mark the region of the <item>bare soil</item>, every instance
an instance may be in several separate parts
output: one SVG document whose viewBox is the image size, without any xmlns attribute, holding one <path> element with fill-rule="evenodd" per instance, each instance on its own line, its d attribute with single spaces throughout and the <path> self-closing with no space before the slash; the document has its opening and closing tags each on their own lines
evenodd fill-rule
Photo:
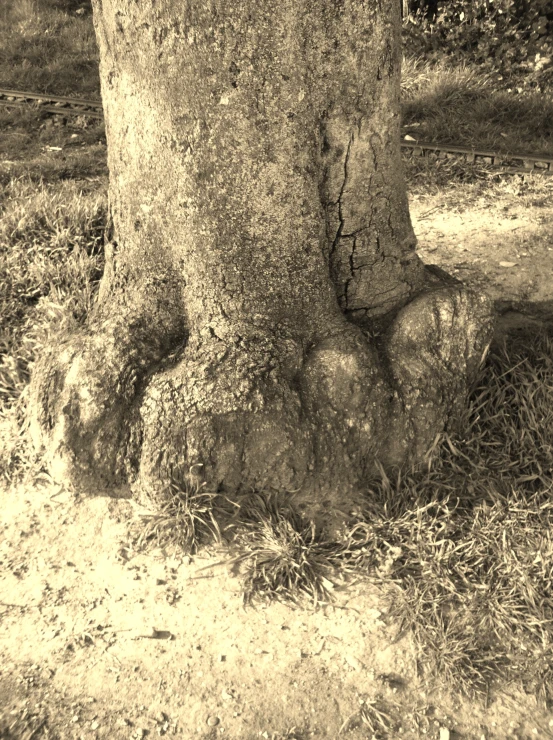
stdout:
<svg viewBox="0 0 553 740">
<path fill-rule="evenodd" d="M 542 321 L 553 322 L 553 203 L 545 204 L 543 199 L 538 199 L 532 204 L 514 194 L 492 199 L 484 196 L 456 205 L 439 194 L 429 197 L 411 198 L 411 214 L 418 241 L 418 252 L 426 264 L 435 264 L 467 284 L 488 294 L 503 317 L 499 323 L 499 333 L 507 326 Z"/>
<path fill-rule="evenodd" d="M 3 525 L 0 542 L 0 738 L 133 738 L 168 735 L 190 738 L 373 738 L 367 718 L 372 700 L 394 720 L 388 738 L 490 738 L 553 738 L 553 716 L 515 686 L 504 686 L 485 701 L 451 696 L 446 685 L 432 682 L 409 634 L 397 635 L 397 627 L 388 622 L 382 594 L 374 585 L 360 582 L 336 590 L 334 604 L 297 608 L 280 603 L 244 608 L 238 580 L 227 565 L 217 565 L 221 553 L 207 553 L 193 558 L 171 551 L 138 552 L 133 549 L 127 526 L 140 510 L 131 500 L 77 496 L 48 482 L 0 491 Z M 525 315 L 548 317 L 553 297 L 553 206 L 522 207 L 515 197 L 454 208 L 433 196 L 412 199 L 412 214 L 423 260 L 437 265 L 493 296 L 505 312 L 503 323 L 526 321 Z"/>
</svg>

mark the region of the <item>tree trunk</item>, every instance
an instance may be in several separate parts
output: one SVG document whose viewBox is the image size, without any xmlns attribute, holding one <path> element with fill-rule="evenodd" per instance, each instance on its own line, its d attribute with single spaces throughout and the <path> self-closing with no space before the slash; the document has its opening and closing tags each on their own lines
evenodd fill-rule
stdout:
<svg viewBox="0 0 553 740">
<path fill-rule="evenodd" d="M 311 513 L 349 505 L 381 462 L 387 469 L 420 458 L 455 415 L 491 338 L 492 322 L 489 301 L 461 287 L 430 283 L 417 255 L 401 167 L 399 139 L 400 8 L 396 0 L 222 0 L 138 2 L 134 0 L 93 0 L 108 148 L 111 213 L 115 230 L 97 304 L 84 331 L 48 351 L 37 365 L 32 382 L 32 432 L 36 446 L 44 449 L 52 476 L 93 491 L 130 482 L 134 493 L 160 503 L 171 481 L 180 483 L 192 465 L 201 464 L 206 482 L 230 494 L 263 487 L 295 492 Z M 369 342 L 369 332 L 382 331 L 379 342 Z"/>
</svg>

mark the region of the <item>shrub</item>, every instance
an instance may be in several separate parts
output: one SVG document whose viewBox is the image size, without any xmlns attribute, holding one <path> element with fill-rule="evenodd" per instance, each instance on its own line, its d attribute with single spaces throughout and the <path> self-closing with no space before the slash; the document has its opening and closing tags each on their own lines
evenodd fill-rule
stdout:
<svg viewBox="0 0 553 740">
<path fill-rule="evenodd" d="M 407 52 L 433 61 L 447 55 L 452 64 L 471 63 L 479 64 L 484 72 L 495 72 L 497 81 L 504 81 L 521 90 L 526 87 L 550 91 L 553 81 L 553 6 L 549 0 L 450 0 L 440 2 L 436 19 L 430 20 L 421 10 L 404 18 L 404 45 Z"/>
</svg>

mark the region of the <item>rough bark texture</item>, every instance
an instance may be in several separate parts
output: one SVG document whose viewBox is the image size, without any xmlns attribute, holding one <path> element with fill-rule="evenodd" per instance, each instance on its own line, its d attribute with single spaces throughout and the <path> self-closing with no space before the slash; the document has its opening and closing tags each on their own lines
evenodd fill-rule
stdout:
<svg viewBox="0 0 553 740">
<path fill-rule="evenodd" d="M 159 502 L 168 482 L 182 479 L 192 464 L 201 463 L 207 482 L 229 492 L 263 487 L 297 491 L 310 508 L 347 505 L 374 471 L 376 458 L 389 467 L 420 457 L 454 416 L 492 335 L 491 309 L 487 300 L 460 287 L 429 283 L 416 252 L 399 156 L 399 5 L 396 0 L 180 0 L 93 0 L 95 26 L 99 44 L 110 175 L 110 205 L 115 234 L 95 311 L 83 332 L 44 355 L 32 380 L 32 432 L 37 447 L 44 449 L 53 476 L 93 490 L 130 482 L 139 494 Z M 377 347 L 369 342 L 365 328 L 386 329 Z"/>
</svg>

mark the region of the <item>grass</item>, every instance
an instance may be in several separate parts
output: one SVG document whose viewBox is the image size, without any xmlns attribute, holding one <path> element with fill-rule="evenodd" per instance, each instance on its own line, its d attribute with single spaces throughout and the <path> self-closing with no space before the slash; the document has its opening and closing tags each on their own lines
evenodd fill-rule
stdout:
<svg viewBox="0 0 553 740">
<path fill-rule="evenodd" d="M 24 438 L 25 394 L 33 362 L 56 332 L 66 333 L 83 323 L 91 308 L 103 269 L 103 244 L 106 214 L 106 198 L 95 183 L 68 180 L 55 183 L 36 182 L 29 176 L 0 180 L 0 334 L 0 477 L 8 481 L 23 474 L 31 466 Z"/>
<path fill-rule="evenodd" d="M 0 298 L 0 405 L 7 406 L 19 396 L 28 378 L 28 367 L 47 338 L 51 326 L 69 321 L 82 322 L 89 312 L 103 268 L 103 241 L 106 207 L 105 196 L 96 192 L 86 192 L 74 181 L 61 182 L 54 186 L 42 184 L 38 186 L 27 178 L 10 180 L 0 191 L 2 199 L 0 215 L 0 280 L 2 291 Z M 15 344 L 18 348 L 17 355 L 12 352 Z"/>
<path fill-rule="evenodd" d="M 98 73 L 98 55 L 90 13 L 90 2 L 79 3 L 68 0 L 3 0 L 0 12 L 0 87 L 56 94 L 98 98 L 100 93 Z M 81 6 L 84 12 L 77 14 Z"/>
<path fill-rule="evenodd" d="M 246 602 L 270 598 L 317 603 L 331 601 L 336 579 L 360 575 L 383 585 L 389 617 L 416 636 L 423 669 L 442 676 L 452 689 L 483 696 L 496 679 L 518 682 L 546 703 L 553 701 L 553 596 L 551 591 L 553 552 L 551 488 L 553 484 L 553 339 L 537 333 L 494 347 L 473 390 L 466 412 L 466 433 L 463 439 L 444 435 L 426 469 L 406 471 L 392 481 L 383 474 L 371 484 L 364 513 L 339 541 L 329 541 L 277 494 L 257 492 L 245 498 L 228 526 L 219 523 L 221 496 L 193 483 L 175 488 L 160 511 L 143 517 L 135 545 L 174 543 L 192 553 L 209 542 L 230 544 L 229 558 L 243 582 Z M 0 287 L 0 473 L 8 483 L 32 467 L 24 426 L 27 383 L 34 359 L 56 330 L 65 332 L 87 319 L 103 268 L 103 240 L 106 218 L 106 167 L 102 124 L 78 118 L 56 126 L 36 110 L 0 111 Z M 514 151 L 529 149 L 551 154 L 553 110 L 550 96 L 517 97 L 496 89 L 473 68 L 451 69 L 406 59 L 403 81 L 403 119 L 421 139 Z M 97 60 L 88 11 L 77 16 L 75 4 L 37 0 L 17 0 L 0 7 L 0 85 L 61 94 L 88 96 L 98 93 Z M 544 205 L 552 198 L 553 178 L 496 175 L 489 167 L 433 158 L 405 159 L 410 194 L 437 192 L 457 208 L 472 200 L 508 195 L 523 204 Z M 387 726 L 388 714 L 378 705 L 365 705 L 351 719 L 375 734 Z"/>
<path fill-rule="evenodd" d="M 553 156 L 553 95 L 534 92 L 519 96 L 496 88 L 490 77 L 485 75 L 475 66 L 467 66 L 451 69 L 446 62 L 432 64 L 407 56 L 404 60 L 402 71 L 402 119 L 405 131 L 422 141 L 446 143 L 506 153 L 531 153 Z"/>
<path fill-rule="evenodd" d="M 370 733 L 370 737 L 377 738 L 387 738 L 392 730 L 397 729 L 399 725 L 397 718 L 393 718 L 385 701 L 380 697 L 373 700 L 360 700 L 360 709 L 345 720 L 340 729 L 339 734 L 344 734 L 356 727 L 361 727 Z"/>
<path fill-rule="evenodd" d="M 297 603 L 304 597 L 316 605 L 327 602 L 332 596 L 333 584 L 331 580 L 334 570 L 329 554 L 334 550 L 332 543 L 327 543 L 317 531 L 313 522 L 305 521 L 282 494 L 273 492 L 253 493 L 245 499 L 238 511 L 231 551 L 239 553 L 232 558 L 235 572 L 241 575 L 243 586 L 244 600 L 247 604 L 258 598 L 272 599 L 276 598 Z"/>
<path fill-rule="evenodd" d="M 194 554 L 203 546 L 222 541 L 218 519 L 215 515 L 218 500 L 222 498 L 218 493 L 206 491 L 205 484 L 199 482 L 197 477 L 191 477 L 180 485 L 171 484 L 165 494 L 165 503 L 154 512 L 142 514 L 139 526 L 134 527 L 133 546 L 138 550 L 144 550 L 153 547 L 175 546 L 190 554 Z"/>
</svg>

